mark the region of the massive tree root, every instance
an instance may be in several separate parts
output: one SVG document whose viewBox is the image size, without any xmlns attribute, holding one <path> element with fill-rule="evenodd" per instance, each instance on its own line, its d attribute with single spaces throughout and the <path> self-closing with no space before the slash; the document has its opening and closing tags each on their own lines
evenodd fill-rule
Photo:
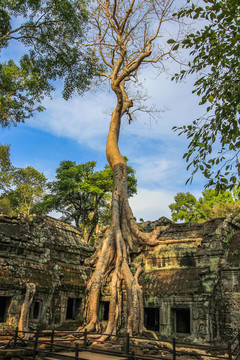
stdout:
<svg viewBox="0 0 240 360">
<path fill-rule="evenodd" d="M 98 330 L 98 306 L 101 292 L 106 282 L 108 276 L 111 272 L 111 279 L 110 290 L 111 294 L 108 324 L 105 333 L 109 335 L 114 334 L 122 325 L 122 290 L 124 289 L 126 294 L 127 314 L 127 319 L 126 330 L 130 336 L 143 333 L 146 329 L 144 328 L 143 305 L 143 296 L 141 287 L 138 280 L 142 270 L 141 265 L 132 263 L 130 254 L 139 252 L 140 246 L 144 244 L 153 245 L 157 243 L 157 237 L 159 230 L 157 229 L 151 234 L 142 233 L 138 228 L 136 222 L 129 205 L 127 195 L 126 178 L 127 176 L 125 164 L 116 164 L 114 167 L 114 180 L 112 204 L 112 218 L 111 223 L 99 248 L 89 261 L 89 265 L 95 266 L 95 270 L 87 285 L 87 289 L 88 293 L 86 307 L 86 328 L 88 332 Z M 106 339 L 103 336 L 101 340 Z"/>
<path fill-rule="evenodd" d="M 21 309 L 20 320 L 19 318 L 18 327 L 19 331 L 22 332 L 22 336 L 25 340 L 29 340 L 31 334 L 27 331 L 29 331 L 29 321 L 30 311 L 33 300 L 36 290 L 36 285 L 33 283 L 29 283 L 27 284 L 26 285 L 26 292 L 23 304 L 22 303 Z"/>
</svg>

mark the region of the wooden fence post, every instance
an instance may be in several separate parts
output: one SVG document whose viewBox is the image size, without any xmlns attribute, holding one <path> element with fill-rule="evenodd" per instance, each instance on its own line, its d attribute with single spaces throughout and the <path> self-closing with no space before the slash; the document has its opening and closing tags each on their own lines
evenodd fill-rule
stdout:
<svg viewBox="0 0 240 360">
<path fill-rule="evenodd" d="M 53 350 L 54 338 L 55 332 L 56 331 L 52 330 L 50 344 L 50 352 L 54 351 Z"/>
<path fill-rule="evenodd" d="M 232 360 L 232 354 L 231 347 L 231 343 L 229 343 L 228 346 L 228 356 L 229 360 Z"/>
<path fill-rule="evenodd" d="M 135 360 L 135 354 L 133 350 L 131 353 L 131 355 L 130 360 Z"/>
<path fill-rule="evenodd" d="M 18 327 L 17 327 L 14 334 L 14 347 L 17 347 L 17 343 L 18 333 Z"/>
<path fill-rule="evenodd" d="M 126 354 L 129 354 L 129 333 L 126 334 L 126 339 L 125 350 Z"/>
<path fill-rule="evenodd" d="M 79 346 L 80 345 L 76 344 L 75 351 L 75 360 L 78 360 L 79 352 Z"/>
<path fill-rule="evenodd" d="M 84 334 L 84 340 L 83 347 L 86 348 L 87 346 L 87 330 L 85 327 Z"/>
<path fill-rule="evenodd" d="M 173 356 L 173 360 L 176 360 L 176 340 L 173 336 L 172 342 Z"/>
<path fill-rule="evenodd" d="M 39 331 L 40 330 L 37 330 L 35 336 L 34 344 L 33 355 L 33 360 L 36 360 L 36 356 L 38 352 L 37 349 L 38 345 Z"/>
</svg>

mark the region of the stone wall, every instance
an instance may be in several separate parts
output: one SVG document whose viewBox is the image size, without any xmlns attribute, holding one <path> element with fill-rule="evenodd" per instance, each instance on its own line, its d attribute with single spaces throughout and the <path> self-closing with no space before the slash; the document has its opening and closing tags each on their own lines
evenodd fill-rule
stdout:
<svg viewBox="0 0 240 360">
<path fill-rule="evenodd" d="M 84 297 L 85 285 L 91 270 L 83 265 L 84 259 L 92 254 L 94 249 L 87 246 L 82 242 L 78 230 L 71 226 L 49 217 L 34 216 L 29 219 L 18 217 L 10 218 L 6 216 L 0 216 L 0 310 L 0 329 L 16 327 L 19 319 L 21 306 L 24 300 L 27 283 L 34 283 L 37 288 L 30 318 L 30 325 L 33 329 L 37 326 L 42 328 L 58 326 L 66 320 L 80 320 L 80 302 Z M 69 298 L 78 300 L 70 300 L 73 304 L 68 304 Z M 76 309 L 67 310 L 68 306 Z"/>
<path fill-rule="evenodd" d="M 161 218 L 157 221 L 140 224 L 143 231 L 149 231 L 160 225 L 158 243 L 155 247 L 145 246 L 140 253 L 133 255 L 133 260 L 139 263 L 144 269 L 140 281 L 143 288 L 145 309 L 145 323 L 148 328 L 158 332 L 163 336 L 174 336 L 195 342 L 216 342 L 221 343 L 229 340 L 240 327 L 240 225 L 237 219 L 230 216 L 225 219 L 217 219 L 201 224 L 190 225 L 186 224 L 175 224 L 165 218 Z M 70 328 L 81 323 L 84 305 L 85 286 L 92 270 L 84 265 L 84 260 L 93 254 L 94 249 L 83 243 L 77 229 L 58 220 L 47 217 L 35 216 L 27 220 L 19 217 L 10 218 L 6 216 L 0 216 L 0 329 L 16 327 L 20 316 L 20 310 L 26 293 L 26 284 L 33 283 L 37 286 L 30 316 L 30 328 Z M 99 316 L 103 322 L 103 330 L 106 322 L 110 295 L 107 287 L 101 299 Z M 123 314 L 127 313 L 127 309 L 123 309 Z"/>
<path fill-rule="evenodd" d="M 191 341 L 214 342 L 228 341 L 240 327 L 240 262 L 240 233 L 238 223 L 230 216 L 226 219 L 217 219 L 201 224 L 170 224 L 162 227 L 159 237 L 159 245 L 152 247 L 146 247 L 143 252 L 136 257 L 136 261 L 144 265 L 145 271 L 140 279 L 144 290 L 145 315 L 152 314 L 158 309 L 159 330 L 161 335 L 181 337 Z"/>
</svg>

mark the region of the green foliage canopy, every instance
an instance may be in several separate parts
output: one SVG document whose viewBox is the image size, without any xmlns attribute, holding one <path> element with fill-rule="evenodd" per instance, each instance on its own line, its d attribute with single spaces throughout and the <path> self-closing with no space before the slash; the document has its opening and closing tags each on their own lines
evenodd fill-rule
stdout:
<svg viewBox="0 0 240 360">
<path fill-rule="evenodd" d="M 188 168 L 192 168 L 192 174 L 188 181 L 192 179 L 196 171 L 201 171 L 208 180 L 208 185 L 217 189 L 231 189 L 237 184 L 240 173 L 239 153 L 240 149 L 240 66 L 239 58 L 240 50 L 240 9 L 239 2 L 235 0 L 204 0 L 204 6 L 191 5 L 188 9 L 181 10 L 178 14 L 179 18 L 186 17 L 193 19 L 203 19 L 205 27 L 193 33 L 189 34 L 181 44 L 183 48 L 190 49 L 190 53 L 193 59 L 189 64 L 189 69 L 175 75 L 175 79 L 179 80 L 189 74 L 196 73 L 200 75 L 194 86 L 194 93 L 201 97 L 200 105 L 204 103 L 207 107 L 205 116 L 196 119 L 191 125 L 175 128 L 180 134 L 184 133 L 190 141 L 187 153 L 183 154 L 189 164 Z"/>
<path fill-rule="evenodd" d="M 24 168 L 16 168 L 11 164 L 10 155 L 10 145 L 0 145 L 0 212 L 10 215 L 22 214 L 24 216 L 28 216 L 30 213 L 34 203 L 40 201 L 44 193 L 47 180 L 43 174 L 39 172 L 31 166 Z"/>
<path fill-rule="evenodd" d="M 13 173 L 13 169 L 14 169 L 11 163 L 10 156 L 10 145 L 0 145 L 0 191 L 4 191 L 6 192 L 10 189 L 12 178 Z"/>
<path fill-rule="evenodd" d="M 192 194 L 188 192 L 184 193 L 182 192 L 178 193 L 174 198 L 175 202 L 169 205 L 173 221 L 181 220 L 187 223 L 201 223 L 208 220 L 219 217 L 224 217 L 230 213 L 235 213 L 236 215 L 240 213 L 240 201 L 236 191 L 226 191 L 217 193 L 215 189 L 207 189 L 202 192 L 202 196 L 197 200 Z"/>
<path fill-rule="evenodd" d="M 40 111 L 45 109 L 39 104 L 45 95 L 49 95 L 54 88 L 52 81 L 60 78 L 64 78 L 63 98 L 68 99 L 76 89 L 80 94 L 88 87 L 93 70 L 93 54 L 87 52 L 83 54 L 79 49 L 78 45 L 82 40 L 83 30 L 87 20 L 87 12 L 84 6 L 84 1 L 74 0 L 26 0 L 22 1 L 16 0 L 2 0 L 0 10 L 0 51 L 7 47 L 10 42 L 21 43 L 26 49 L 25 53 L 17 64 L 13 59 L 0 63 L 0 119 L 2 127 L 21 122 L 32 116 L 35 110 Z"/>
<path fill-rule="evenodd" d="M 69 222 L 74 221 L 75 225 L 81 229 L 85 241 L 89 241 L 97 226 L 103 226 L 109 223 L 110 219 L 110 207 L 111 195 L 113 184 L 113 172 L 109 165 L 105 165 L 104 169 L 99 171 L 95 171 L 96 161 L 90 161 L 86 163 L 78 164 L 74 161 L 62 161 L 56 171 L 56 180 L 48 184 L 49 194 L 45 195 L 43 201 L 39 203 L 34 207 L 33 211 L 40 213 L 47 213 L 53 210 L 62 213 L 62 220 Z M 129 197 L 136 193 L 136 179 L 134 175 L 134 170 L 129 166 L 127 167 L 128 175 L 128 195 Z"/>
<path fill-rule="evenodd" d="M 47 179 L 44 175 L 32 167 L 30 166 L 25 168 L 15 169 L 13 177 L 13 183 L 15 187 L 14 191 L 10 192 L 10 198 L 12 198 L 12 202 L 15 202 L 15 211 L 25 216 L 29 215 L 34 204 L 41 199 L 45 191 Z"/>
<path fill-rule="evenodd" d="M 179 192 L 174 198 L 175 202 L 174 203 L 169 205 L 169 209 L 170 208 L 173 221 L 183 220 L 190 223 L 194 222 L 195 216 L 195 205 L 197 200 L 196 199 L 193 195 L 188 192 L 187 193 Z"/>
</svg>

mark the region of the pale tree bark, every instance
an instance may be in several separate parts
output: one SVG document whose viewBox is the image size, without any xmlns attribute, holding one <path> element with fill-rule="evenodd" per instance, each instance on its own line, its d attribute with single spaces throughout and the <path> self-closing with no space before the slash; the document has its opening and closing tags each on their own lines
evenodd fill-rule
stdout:
<svg viewBox="0 0 240 360">
<path fill-rule="evenodd" d="M 143 314 L 143 296 L 141 287 L 139 283 L 139 276 L 143 270 L 140 265 L 132 262 L 131 256 L 144 245 L 154 245 L 158 243 L 159 227 L 150 234 L 142 233 L 139 229 L 128 202 L 127 189 L 127 171 L 126 164 L 118 146 L 118 142 L 122 117 L 127 114 L 131 123 L 131 109 L 135 102 L 128 97 L 126 83 L 135 77 L 139 67 L 150 62 L 155 64 L 171 53 L 174 45 L 164 46 L 164 51 L 158 51 L 158 47 L 153 48 L 153 43 L 161 38 L 160 30 L 164 22 L 170 19 L 171 6 L 173 1 L 167 0 L 156 1 L 152 0 L 111 0 L 97 0 L 94 4 L 92 24 L 96 31 L 97 35 L 87 46 L 92 46 L 96 48 L 106 70 L 107 71 L 100 74 L 110 80 L 111 88 L 116 97 L 116 105 L 112 114 L 107 141 L 106 151 L 107 159 L 113 171 L 113 188 L 111 208 L 111 220 L 109 228 L 95 253 L 87 263 L 95 269 L 87 285 L 87 294 L 85 312 L 85 328 L 89 331 L 98 330 L 98 307 L 102 291 L 109 276 L 111 280 L 110 285 L 111 296 L 109 310 L 109 319 L 105 334 L 115 334 L 122 326 L 130 335 L 139 334 L 145 332 Z M 127 307 L 127 321 L 123 325 L 122 318 L 123 300 Z M 123 298 L 122 293 L 123 288 L 127 297 Z M 107 339 L 103 335 L 102 340 Z"/>
<path fill-rule="evenodd" d="M 29 339 L 30 335 L 31 334 L 27 333 L 29 330 L 29 321 L 30 311 L 33 300 L 36 290 L 36 285 L 33 283 L 30 283 L 26 284 L 26 291 L 24 301 L 21 307 L 20 319 L 19 320 L 18 324 L 18 328 L 20 332 L 23 332 L 23 338 L 27 340 Z"/>
<path fill-rule="evenodd" d="M 118 148 L 118 137 L 123 109 L 126 105 L 123 100 L 123 95 L 120 87 L 116 87 L 115 91 L 118 98 L 118 103 L 113 113 L 107 143 L 107 158 L 113 170 L 114 179 L 113 188 L 111 214 L 111 223 L 101 244 L 89 263 L 90 265 L 95 266 L 95 270 L 87 285 L 88 292 L 86 307 L 86 330 L 91 331 L 98 330 L 98 308 L 101 292 L 106 282 L 107 276 L 111 273 L 112 278 L 110 287 L 111 297 L 109 312 L 109 319 L 106 334 L 114 334 L 122 325 L 122 289 L 124 285 L 126 291 L 127 317 L 126 331 L 131 335 L 145 332 L 143 320 L 143 299 L 141 287 L 138 282 L 142 269 L 140 265 L 132 263 L 130 255 L 137 251 L 141 245 L 146 244 L 153 245 L 157 243 L 158 228 L 151 234 L 141 233 L 137 226 L 136 222 L 128 202 L 127 189 L 127 169 L 126 164 Z M 136 269 L 133 274 L 132 268 Z"/>
</svg>

